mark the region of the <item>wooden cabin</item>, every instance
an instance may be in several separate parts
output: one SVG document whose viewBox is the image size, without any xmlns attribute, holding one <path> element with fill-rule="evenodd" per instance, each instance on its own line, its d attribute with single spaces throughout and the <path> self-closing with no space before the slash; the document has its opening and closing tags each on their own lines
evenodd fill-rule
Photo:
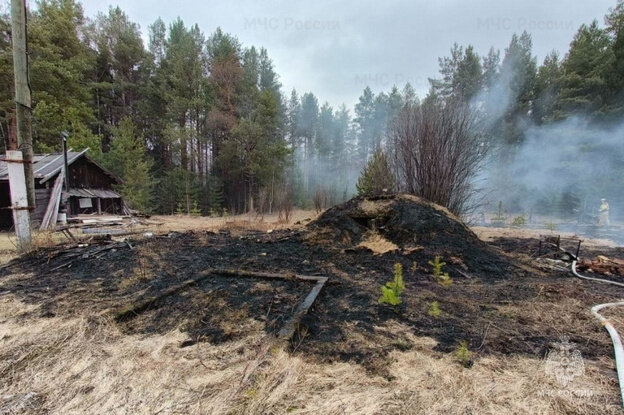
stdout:
<svg viewBox="0 0 624 415">
<path fill-rule="evenodd" d="M 68 217 L 80 214 L 123 214 L 127 209 L 120 194 L 114 190 L 117 185 L 121 184 L 121 180 L 113 174 L 102 167 L 89 157 L 85 150 L 80 152 L 68 152 L 68 166 L 69 190 L 63 190 L 62 199 Z M 53 185 L 64 167 L 64 160 L 63 153 L 34 155 L 34 171 L 36 202 L 36 208 L 31 217 L 32 226 L 37 226 L 43 218 L 51 198 Z M 13 225 L 9 188 L 7 165 L 4 161 L 6 155 L 0 155 L 0 229 L 10 229 Z"/>
</svg>

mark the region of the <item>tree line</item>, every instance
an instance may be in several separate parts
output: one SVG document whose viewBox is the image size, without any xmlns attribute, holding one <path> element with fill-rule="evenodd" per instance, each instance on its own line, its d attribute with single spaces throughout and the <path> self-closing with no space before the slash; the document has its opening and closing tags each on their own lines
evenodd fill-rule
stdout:
<svg viewBox="0 0 624 415">
<path fill-rule="evenodd" d="M 504 53 L 493 49 L 481 57 L 472 46 L 453 45 L 450 56 L 440 58 L 440 76 L 430 80 L 431 89 L 421 101 L 409 84 L 376 93 L 366 87 L 351 112 L 344 104 L 336 109 L 320 101 L 312 92 L 284 94 L 277 72 L 266 48 L 242 45 L 236 37 L 217 28 L 208 36 L 196 25 L 188 26 L 179 18 L 168 24 L 159 18 L 147 28 L 148 45 L 142 41 L 140 28 L 117 6 L 90 19 L 85 16 L 78 0 L 39 0 L 28 16 L 30 76 L 34 102 L 33 136 L 36 153 L 60 150 L 60 131 L 69 131 L 69 146 L 76 150 L 89 147 L 91 156 L 124 180 L 121 190 L 129 204 L 136 209 L 161 213 L 185 213 L 220 214 L 224 212 L 271 211 L 292 203 L 305 207 L 320 199 L 324 205 L 341 202 L 354 194 L 358 173 L 381 147 L 397 161 L 396 122 L 406 110 L 432 104 L 442 112 L 446 102 L 467 102 L 477 109 L 491 145 L 501 148 L 502 159 L 524 141 L 527 121 L 541 126 L 579 113 L 603 124 L 621 121 L 624 101 L 624 24 L 622 0 L 606 16 L 604 26 L 595 21 L 580 27 L 564 57 L 552 51 L 539 66 L 532 52 L 532 38 L 527 32 L 513 36 Z M 0 131 L 3 147 L 9 146 L 14 116 L 10 16 L 0 15 Z"/>
</svg>

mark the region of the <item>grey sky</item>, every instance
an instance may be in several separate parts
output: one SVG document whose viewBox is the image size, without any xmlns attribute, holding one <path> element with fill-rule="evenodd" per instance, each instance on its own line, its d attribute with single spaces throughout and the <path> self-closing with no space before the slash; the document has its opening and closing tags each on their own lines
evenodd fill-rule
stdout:
<svg viewBox="0 0 624 415">
<path fill-rule="evenodd" d="M 367 84 L 376 91 L 391 89 L 393 84 L 402 85 L 410 81 L 421 97 L 428 89 L 427 78 L 437 74 L 439 56 L 448 55 L 453 41 L 463 45 L 472 44 L 481 55 L 486 54 L 490 46 L 504 50 L 512 34 L 526 30 L 533 35 L 534 50 L 539 62 L 553 49 L 565 53 L 574 34 L 580 25 L 596 19 L 601 23 L 609 8 L 615 6 L 616 0 L 522 0 L 481 0 L 477 1 L 455 0 L 426 1 L 420 0 L 405 1 L 391 0 L 330 2 L 325 0 L 306 1 L 250 0 L 239 1 L 225 0 L 196 1 L 178 0 L 174 2 L 141 0 L 120 0 L 116 1 L 82 0 L 86 16 L 93 17 L 99 11 L 106 11 L 109 5 L 118 5 L 140 26 L 145 39 L 149 25 L 160 16 L 167 24 L 179 16 L 188 25 L 197 23 L 207 37 L 218 26 L 239 38 L 244 46 L 265 46 L 273 60 L 287 94 L 294 87 L 299 93 L 313 91 L 321 102 L 327 101 L 335 107 L 343 103 L 351 108 Z"/>
</svg>

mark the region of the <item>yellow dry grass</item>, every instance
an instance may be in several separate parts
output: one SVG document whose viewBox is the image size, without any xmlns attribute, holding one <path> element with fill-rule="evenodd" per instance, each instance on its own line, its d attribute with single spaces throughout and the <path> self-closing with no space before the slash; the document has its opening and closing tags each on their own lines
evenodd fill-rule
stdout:
<svg viewBox="0 0 624 415">
<path fill-rule="evenodd" d="M 369 249 L 376 254 L 380 254 L 380 255 L 398 250 L 399 248 L 397 245 L 389 241 L 379 234 L 375 232 L 368 232 L 364 237 L 362 241 L 357 246 L 363 247 Z"/>
<path fill-rule="evenodd" d="M 290 222 L 279 221 L 277 213 L 264 215 L 248 214 L 225 217 L 197 217 L 181 215 L 161 216 L 154 216 L 150 218 L 148 225 L 132 225 L 125 229 L 129 231 L 151 231 L 157 233 L 197 231 L 205 230 L 214 231 L 225 229 L 229 230 L 234 234 L 241 234 L 247 231 L 266 231 L 280 229 L 302 227 L 317 216 L 316 212 L 308 210 L 293 210 Z M 18 256 L 14 232 L 0 232 L 0 265 L 6 263 Z M 33 244 L 34 248 L 49 247 L 61 243 L 70 242 L 61 232 L 35 231 L 33 235 Z M 92 235 L 82 235 L 79 230 L 73 230 L 74 237 L 85 238 Z M 142 236 L 138 234 L 134 236 L 138 238 Z"/>
<path fill-rule="evenodd" d="M 543 360 L 519 356 L 477 356 L 474 368 L 466 369 L 457 363 L 453 355 L 434 352 L 436 342 L 432 339 L 415 337 L 408 328 L 396 323 L 389 323 L 377 329 L 394 331 L 411 344 L 412 350 L 391 352 L 387 360 L 389 379 L 369 374 L 358 364 L 346 362 L 318 363 L 305 355 L 287 353 L 269 337 L 258 335 L 219 345 L 204 343 L 185 348 L 178 347 L 187 336 L 177 330 L 161 335 L 124 335 L 107 317 L 87 314 L 72 318 L 42 318 L 37 316 L 37 306 L 28 305 L 7 294 L 0 298 L 0 413 L 55 414 L 109 413 L 148 414 L 375 414 L 469 414 L 600 414 L 619 413 L 619 397 L 614 392 L 613 381 L 598 368 L 606 363 L 585 361 L 586 372 L 565 388 L 545 373 Z"/>
<path fill-rule="evenodd" d="M 534 238 L 539 239 L 541 235 L 561 235 L 561 237 L 568 238 L 576 236 L 574 233 L 568 232 L 553 231 L 545 229 L 533 229 L 511 228 L 488 227 L 478 226 L 472 226 L 470 229 L 481 239 L 488 242 L 500 237 L 519 238 Z M 583 242 L 583 246 L 591 246 L 595 247 L 602 246 L 616 246 L 612 240 L 582 237 Z"/>
<path fill-rule="evenodd" d="M 16 239 L 14 233 L 4 232 L 0 232 L 0 264 L 3 264 L 18 256 Z M 55 233 L 47 231 L 41 231 L 35 230 L 32 234 L 32 244 L 34 249 L 54 246 L 59 243 L 66 241 L 66 237 L 59 233 Z"/>
<path fill-rule="evenodd" d="M 306 210 L 293 210 L 290 222 L 280 221 L 277 213 L 261 215 L 253 214 L 245 214 L 233 216 L 221 217 L 197 217 L 180 215 L 164 216 L 154 216 L 149 219 L 162 224 L 155 228 L 160 232 L 169 232 L 173 231 L 182 232 L 192 230 L 211 230 L 213 231 L 223 229 L 238 230 L 242 231 L 247 230 L 254 230 L 265 231 L 273 229 L 295 228 L 307 224 L 309 220 L 314 219 L 317 215 L 314 211 Z"/>
</svg>

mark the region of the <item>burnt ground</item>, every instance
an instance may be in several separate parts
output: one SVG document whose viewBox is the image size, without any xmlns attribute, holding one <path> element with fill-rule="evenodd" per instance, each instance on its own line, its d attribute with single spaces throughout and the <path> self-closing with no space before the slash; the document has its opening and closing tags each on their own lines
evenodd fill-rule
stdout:
<svg viewBox="0 0 624 415">
<path fill-rule="evenodd" d="M 437 339 L 439 352 L 452 352 L 461 341 L 467 341 L 476 358 L 490 354 L 521 354 L 543 357 L 552 344 L 566 334 L 588 360 L 611 355 L 611 344 L 589 312 L 590 305 L 613 300 L 619 288 L 576 280 L 565 272 L 546 272 L 532 266 L 527 257 L 532 254 L 532 241 L 495 241 L 490 245 L 474 238 L 468 228 L 436 226 L 416 237 L 408 232 L 401 232 L 400 249 L 383 255 L 335 239 L 331 244 L 319 237 L 320 224 L 316 222 L 309 229 L 276 231 L 271 233 L 250 232 L 241 237 L 225 232 L 194 232 L 164 235 L 132 242 L 133 249 L 123 245 L 85 258 L 78 257 L 68 267 L 67 252 L 79 252 L 90 248 L 52 249 L 42 250 L 9 264 L 0 273 L 0 294 L 11 293 L 23 301 L 43 305 L 32 312 L 45 316 L 68 316 L 87 313 L 115 315 L 207 269 L 220 268 L 327 276 L 329 280 L 304 319 L 293 341 L 293 350 L 307 358 L 323 361 L 352 361 L 360 363 L 373 373 L 384 374 L 385 360 L 390 351 L 413 347 L 404 335 L 392 329 L 397 324 L 416 335 Z M 142 335 L 165 332 L 178 327 L 189 335 L 181 347 L 200 341 L 214 343 L 232 341 L 250 333 L 276 333 L 311 288 L 311 284 L 294 280 L 274 281 L 211 274 L 208 278 L 153 303 L 144 311 L 117 323 L 124 332 Z M 397 262 L 403 265 L 406 288 L 401 305 L 396 308 L 379 304 L 380 286 L 391 279 L 393 267 Z M 454 283 L 443 288 L 433 280 L 428 262 L 436 255 L 441 256 Z M 365 221 L 347 225 L 353 230 L 352 239 L 365 232 L 370 224 Z M 398 217 L 386 217 L 381 233 L 392 237 L 392 223 Z M 433 301 L 438 301 L 441 315 L 432 317 L 428 312 Z"/>
</svg>

